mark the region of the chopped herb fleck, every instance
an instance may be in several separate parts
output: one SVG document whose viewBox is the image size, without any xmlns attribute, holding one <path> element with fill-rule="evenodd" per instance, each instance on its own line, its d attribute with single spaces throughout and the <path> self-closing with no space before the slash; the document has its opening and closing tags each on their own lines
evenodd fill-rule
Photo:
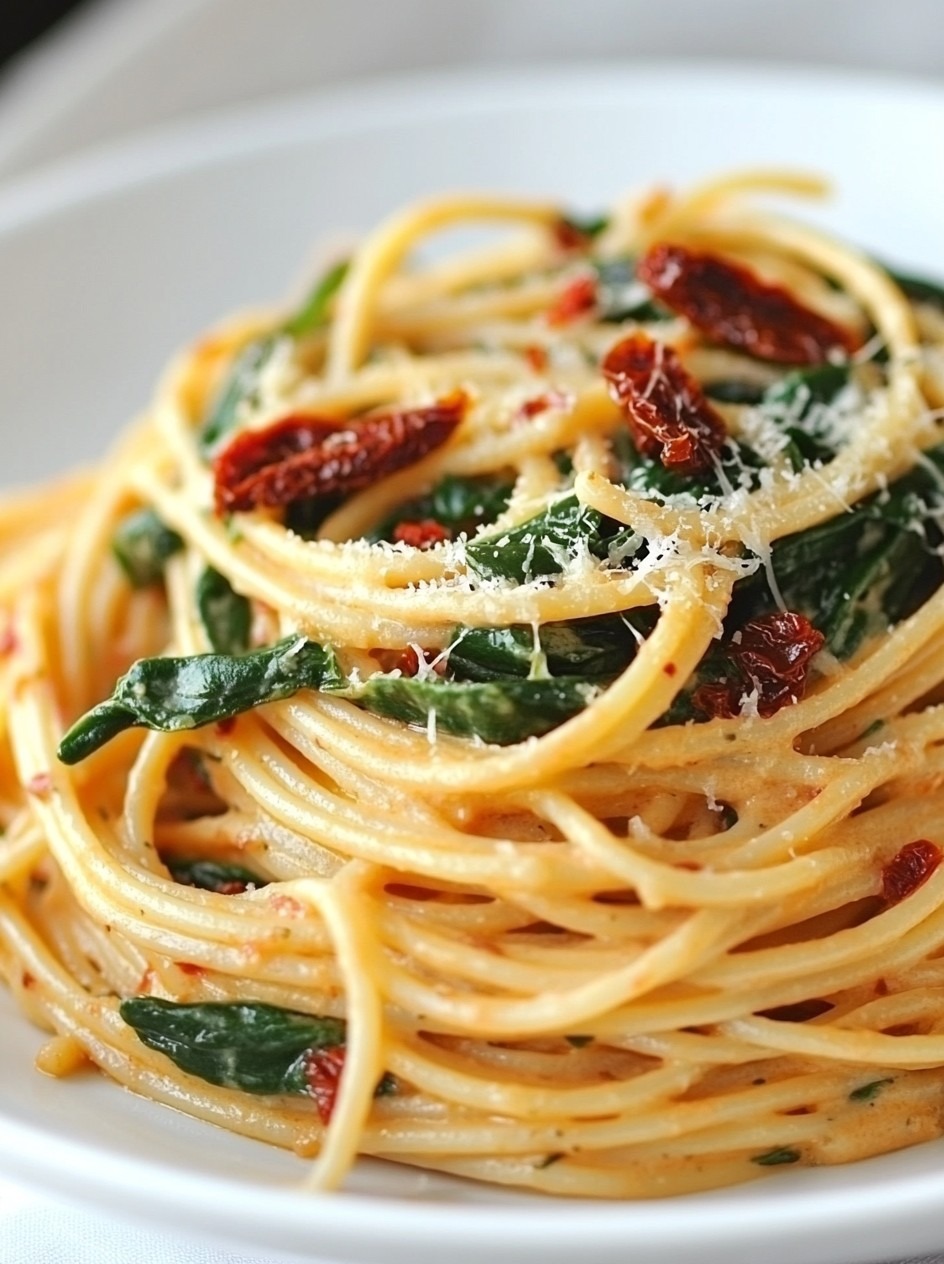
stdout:
<svg viewBox="0 0 944 1264">
<path fill-rule="evenodd" d="M 885 1086 L 889 1085 L 894 1082 L 891 1076 L 866 1083 L 849 1093 L 849 1101 L 866 1102 L 871 1101 L 877 1097 Z"/>
<path fill-rule="evenodd" d="M 773 1166 L 796 1163 L 800 1160 L 800 1154 L 797 1150 L 787 1147 L 778 1147 L 751 1158 L 751 1162 L 761 1166 Z"/>
<path fill-rule="evenodd" d="M 268 880 L 242 866 L 208 859 L 186 859 L 172 858 L 167 861 L 168 869 L 176 882 L 221 894 L 236 894 L 257 889 L 266 885 Z"/>
<path fill-rule="evenodd" d="M 560 225 L 570 229 L 581 237 L 594 238 L 598 236 L 608 228 L 610 223 L 610 218 L 606 213 L 580 214 L 568 213 L 560 217 Z"/>
<path fill-rule="evenodd" d="M 163 579 L 166 560 L 183 548 L 182 536 L 166 526 L 153 509 L 143 508 L 128 514 L 117 524 L 111 542 L 112 552 L 133 587 L 142 589 Z"/>
</svg>

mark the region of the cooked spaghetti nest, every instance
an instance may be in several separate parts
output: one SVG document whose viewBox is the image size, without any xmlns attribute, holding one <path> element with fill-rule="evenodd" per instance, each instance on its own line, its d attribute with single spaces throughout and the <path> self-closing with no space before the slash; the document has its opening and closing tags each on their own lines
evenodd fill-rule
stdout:
<svg viewBox="0 0 944 1264">
<path fill-rule="evenodd" d="M 817 180 L 765 171 L 630 199 L 596 222 L 568 218 L 559 205 L 477 197 L 434 198 L 391 217 L 330 273 L 300 315 L 244 315 L 197 341 L 174 361 L 146 414 L 99 465 L 1 506 L 0 933 L 3 972 L 28 1017 L 53 1034 L 38 1064 L 55 1075 L 93 1064 L 135 1092 L 313 1159 L 312 1182 L 336 1187 L 359 1153 L 561 1195 L 643 1198 L 744 1181 L 779 1165 L 840 1163 L 936 1137 L 944 1130 L 944 813 L 943 292 L 759 205 L 760 194 L 818 194 Z M 792 367 L 733 344 L 641 281 L 638 263 L 661 244 L 736 268 L 842 331 L 847 348 Z M 399 468 L 385 457 L 356 485 L 330 484 L 316 458 L 304 496 L 220 512 L 220 484 L 230 443 L 273 462 L 272 433 L 286 422 L 299 451 L 319 448 L 318 426 L 349 437 L 453 408 L 450 433 Z M 627 397 L 600 368 L 631 348 L 697 393 L 723 434 L 699 468 L 671 468 L 634 412 L 650 387 Z M 440 230 L 485 225 L 506 230 L 448 254 L 420 250 Z M 788 616 L 807 650 L 802 668 L 778 677 L 797 645 L 763 647 Z M 169 714 L 212 652 L 219 669 L 190 711 Z M 77 752 L 68 745 L 89 712 L 113 727 Z M 160 669 L 164 720 L 139 715 Z M 266 694 L 309 656 L 315 676 Z M 137 661 L 119 707 L 102 701 Z M 771 662 L 745 657 L 751 635 Z"/>
</svg>

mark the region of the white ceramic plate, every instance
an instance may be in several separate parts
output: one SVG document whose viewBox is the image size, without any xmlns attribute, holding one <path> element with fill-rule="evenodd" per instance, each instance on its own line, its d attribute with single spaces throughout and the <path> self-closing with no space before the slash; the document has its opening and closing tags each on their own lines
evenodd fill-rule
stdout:
<svg viewBox="0 0 944 1264">
<path fill-rule="evenodd" d="M 233 115 L 70 163 L 0 192 L 0 275 L 3 279 L 0 397 L 5 483 L 35 478 L 99 451 L 147 395 L 171 351 L 229 308 L 283 295 L 319 237 L 364 229 L 404 200 L 441 188 L 487 188 L 546 194 L 587 209 L 654 179 L 682 181 L 734 166 L 788 164 L 829 173 L 840 196 L 815 217 L 892 259 L 944 275 L 944 89 L 830 73 L 675 64 L 468 75 L 356 89 Z M 0 1166 L 47 1188 L 170 1226 L 297 1257 L 391 1264 L 482 1264 L 483 1260 L 655 1264 L 742 1264 L 859 1264 L 944 1247 L 944 1142 L 844 1168 L 782 1172 L 748 1187 L 650 1204 L 564 1204 L 378 1165 L 363 1164 L 342 1194 L 316 1198 L 298 1188 L 306 1167 L 289 1155 L 229 1135 L 142 1101 L 93 1076 L 61 1084 L 35 1074 L 30 1063 L 41 1038 L 0 997 Z"/>
</svg>

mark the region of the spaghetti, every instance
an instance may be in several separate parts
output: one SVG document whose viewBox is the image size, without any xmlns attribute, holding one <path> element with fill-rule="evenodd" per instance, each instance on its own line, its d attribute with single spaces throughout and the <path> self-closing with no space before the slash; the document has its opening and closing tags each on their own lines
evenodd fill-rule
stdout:
<svg viewBox="0 0 944 1264">
<path fill-rule="evenodd" d="M 91 1063 L 138 1093 L 314 1159 L 313 1182 L 337 1186 L 358 1153 L 568 1196 L 647 1197 L 739 1182 L 781 1165 L 839 1163 L 939 1136 L 944 1063 L 944 566 L 944 293 L 756 205 L 759 193 L 817 194 L 818 182 L 773 172 L 721 179 L 681 197 L 658 191 L 591 222 L 547 204 L 464 197 L 429 201 L 394 216 L 326 276 L 295 314 L 242 317 L 195 343 L 173 364 L 147 414 L 99 467 L 5 502 L 1 510 L 0 962 L 26 1014 L 54 1034 L 38 1065 L 58 1075 Z M 426 259 L 418 249 L 433 232 L 480 223 L 514 226 L 511 235 Z"/>
</svg>

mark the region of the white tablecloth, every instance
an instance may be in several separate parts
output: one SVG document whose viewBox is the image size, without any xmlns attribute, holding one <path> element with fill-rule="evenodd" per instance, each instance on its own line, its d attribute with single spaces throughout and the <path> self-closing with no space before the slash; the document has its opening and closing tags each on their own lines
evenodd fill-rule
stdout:
<svg viewBox="0 0 944 1264">
<path fill-rule="evenodd" d="M 430 0 L 178 0 L 99 0 L 16 64 L 0 82 L 0 180 L 88 146 L 197 111 L 298 91 L 350 76 L 479 62 L 623 55 L 698 55 L 816 61 L 944 76 L 944 31 L 940 0 L 896 0 L 890 22 L 888 0 L 796 0 L 779 6 L 754 0 L 558 0 L 466 0 L 462 6 Z M 272 1264 L 272 1260 L 200 1243 L 64 1205 L 0 1179 L 0 1264 Z M 944 1264 L 944 1254 L 907 1261 L 911 1264 Z"/>
</svg>

